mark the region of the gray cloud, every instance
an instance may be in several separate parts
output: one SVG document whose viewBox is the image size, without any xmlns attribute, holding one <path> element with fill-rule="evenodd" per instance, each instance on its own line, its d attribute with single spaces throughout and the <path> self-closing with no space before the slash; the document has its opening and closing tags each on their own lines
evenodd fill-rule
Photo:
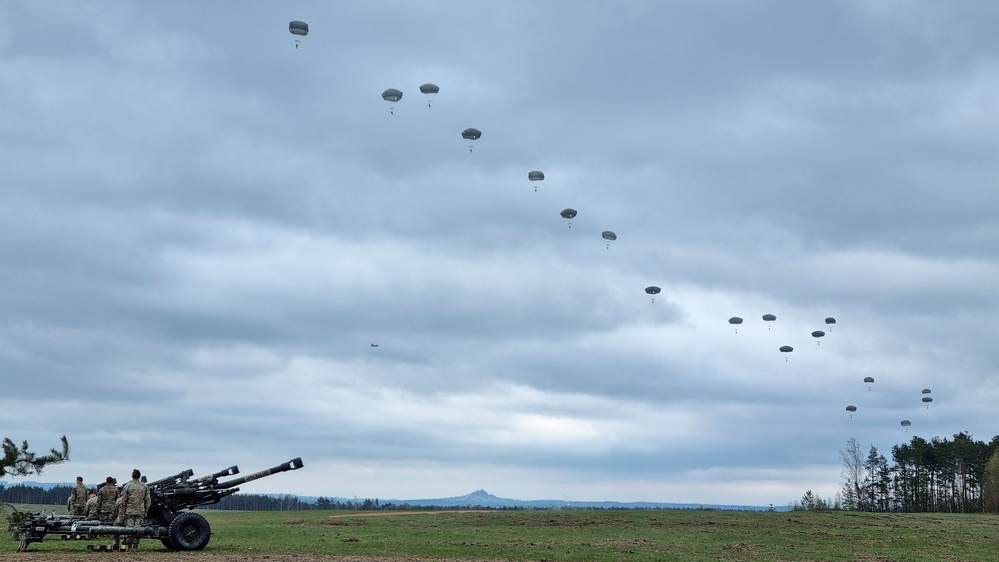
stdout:
<svg viewBox="0 0 999 562">
<path fill-rule="evenodd" d="M 321 495 L 411 498 L 458 495 L 480 487 L 502 496 L 782 504 L 811 489 L 830 497 L 839 486 L 839 451 L 851 436 L 884 452 L 909 438 L 897 420 L 912 419 L 911 433 L 931 438 L 966 431 L 990 440 L 997 360 L 990 329 L 997 307 L 996 208 L 995 10 L 988 6 L 851 2 L 553 4 L 383 3 L 355 6 L 254 4 L 239 10 L 189 1 L 164 6 L 31 2 L 0 6 L 0 175 L 5 203 L 0 209 L 0 370 L 5 376 L 0 411 L 4 434 L 42 449 L 67 434 L 74 462 L 45 470 L 45 479 L 100 478 L 138 466 L 153 476 L 188 468 L 208 472 L 235 463 L 251 470 L 302 455 L 307 468 L 254 489 Z M 297 50 L 285 26 L 293 18 L 311 23 Z M 405 92 L 392 113 L 378 94 L 390 86 Z M 820 342 L 809 336 L 829 315 L 839 320 Z M 417 87 L 426 81 L 441 86 L 430 107 Z M 469 126 L 484 131 L 471 148 L 459 133 Z M 928 409 L 918 399 L 924 386 L 937 398 Z M 580 211 L 570 224 L 558 215 L 567 206 Z M 725 321 L 734 314 L 747 319 L 737 332 Z M 545 171 L 536 193 L 526 174 Z M 643 288 L 662 286 L 653 304 Z M 603 229 L 619 235 L 608 248 Z M 768 330 L 762 313 L 779 316 Z"/>
</svg>

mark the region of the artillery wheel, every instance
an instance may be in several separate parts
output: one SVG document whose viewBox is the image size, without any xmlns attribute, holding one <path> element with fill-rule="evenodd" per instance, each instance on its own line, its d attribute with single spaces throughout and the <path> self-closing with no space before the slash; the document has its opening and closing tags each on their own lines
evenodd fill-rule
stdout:
<svg viewBox="0 0 999 562">
<path fill-rule="evenodd" d="M 174 548 L 178 550 L 200 550 L 205 548 L 209 541 L 211 534 L 210 526 L 207 520 L 199 514 L 192 512 L 181 512 L 170 523 L 168 530 L 168 539 Z"/>
</svg>

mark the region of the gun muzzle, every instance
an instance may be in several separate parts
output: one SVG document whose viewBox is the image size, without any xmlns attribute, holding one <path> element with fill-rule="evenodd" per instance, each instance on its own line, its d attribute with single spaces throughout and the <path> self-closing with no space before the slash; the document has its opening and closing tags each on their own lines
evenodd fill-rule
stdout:
<svg viewBox="0 0 999 562">
<path fill-rule="evenodd" d="M 239 474 L 238 466 L 234 465 L 230 467 L 209 475 L 204 476 L 200 477 L 194 481 L 199 482 L 213 481 L 223 477 Z"/>
<path fill-rule="evenodd" d="M 274 467 L 244 476 L 236 479 L 218 483 L 217 488 L 224 489 L 233 487 L 254 480 L 278 473 L 302 468 L 304 465 L 300 457 Z"/>
</svg>

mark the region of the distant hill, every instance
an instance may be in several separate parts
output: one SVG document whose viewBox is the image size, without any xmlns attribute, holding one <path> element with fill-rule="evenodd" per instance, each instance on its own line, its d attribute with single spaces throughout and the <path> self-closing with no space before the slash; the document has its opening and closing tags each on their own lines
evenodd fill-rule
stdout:
<svg viewBox="0 0 999 562">
<path fill-rule="evenodd" d="M 499 509 L 504 508 L 544 509 L 568 508 L 581 509 L 585 508 L 608 509 L 705 509 L 735 511 L 788 511 L 790 506 L 763 506 L 719 504 L 644 502 L 586 501 L 556 500 L 552 499 L 524 500 L 501 498 L 489 493 L 482 488 L 465 495 L 443 498 L 419 499 L 390 499 L 376 498 L 380 504 L 391 503 L 401 505 L 435 507 L 478 507 Z M 47 483 L 27 481 L 10 482 L 0 481 L 8 487 L 17 484 L 39 487 L 46 490 L 56 486 L 72 486 L 74 483 Z M 314 503 L 319 496 L 297 496 L 299 500 L 308 503 Z M 328 499 L 345 503 L 358 500 L 358 498 L 329 497 Z M 287 494 L 261 494 L 274 497 L 280 497 Z"/>
<path fill-rule="evenodd" d="M 35 487 L 47 490 L 57 486 L 66 486 L 71 487 L 75 486 L 75 482 L 69 483 L 49 483 L 30 481 L 8 481 L 0 480 L 0 484 L 4 485 L 7 488 L 18 485 L 23 485 L 27 487 Z"/>
</svg>

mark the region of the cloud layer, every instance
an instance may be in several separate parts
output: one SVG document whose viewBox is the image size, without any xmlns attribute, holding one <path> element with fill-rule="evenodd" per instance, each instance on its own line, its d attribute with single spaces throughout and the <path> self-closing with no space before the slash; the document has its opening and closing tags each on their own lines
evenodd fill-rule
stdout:
<svg viewBox="0 0 999 562">
<path fill-rule="evenodd" d="M 994 322 L 999 302 L 998 158 L 999 8 L 926 2 L 576 3 L 377 2 L 354 5 L 252 2 L 241 9 L 192 1 L 166 5 L 33 2 L 0 5 L 0 182 L 5 200 L 0 209 L 0 424 L 4 435 L 44 450 L 68 435 L 73 462 L 45 470 L 44 481 L 124 475 L 135 465 L 154 478 L 188 468 L 207 473 L 237 462 L 246 472 L 302 456 L 306 469 L 251 488 L 311 495 L 404 498 L 454 496 L 481 488 L 504 498 L 785 504 L 810 489 L 830 498 L 839 487 L 839 452 L 851 436 L 888 454 L 895 443 L 968 431 L 983 441 L 994 436 L 999 379 Z M 287 21 L 308 21 L 311 32 L 296 45 Z M 378 95 L 392 86 L 405 94 L 392 105 Z M 429 100 L 417 87 L 427 81 L 441 86 Z M 476 142 L 460 138 L 467 126 L 484 132 Z M 936 398 L 928 409 L 919 399 L 925 386 Z M 558 215 L 567 206 L 579 211 L 571 223 Z M 544 182 L 528 181 L 531 169 L 545 172 Z M 662 286 L 654 301 L 642 289 Z M 726 320 L 745 317 L 737 332 Z"/>
</svg>

